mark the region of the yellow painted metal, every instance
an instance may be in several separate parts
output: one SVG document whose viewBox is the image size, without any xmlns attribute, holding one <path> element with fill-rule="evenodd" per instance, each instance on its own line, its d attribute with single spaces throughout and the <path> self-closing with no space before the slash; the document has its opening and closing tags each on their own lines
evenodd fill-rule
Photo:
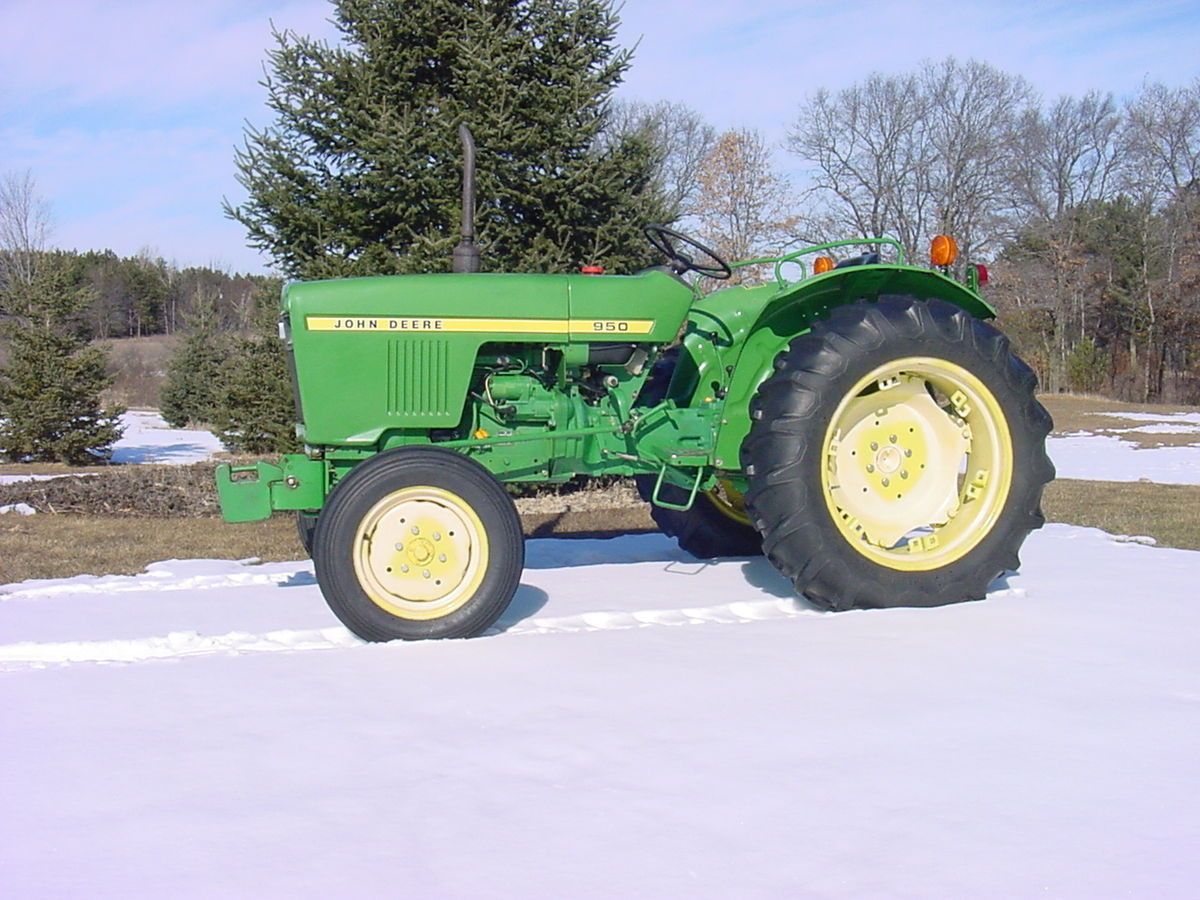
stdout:
<svg viewBox="0 0 1200 900">
<path fill-rule="evenodd" d="M 389 613 L 409 620 L 431 620 L 451 614 L 470 600 L 479 588 L 487 567 L 489 547 L 486 531 L 474 510 L 462 498 L 446 490 L 430 486 L 412 486 L 391 493 L 376 503 L 361 521 L 354 537 L 353 561 L 358 582 L 371 600 Z"/>
<path fill-rule="evenodd" d="M 1011 485 L 1013 456 L 1010 432 L 1002 409 L 990 390 L 975 375 L 957 364 L 931 357 L 909 357 L 881 365 L 858 382 L 837 407 L 825 435 L 822 486 L 828 508 L 844 537 L 855 549 L 879 564 L 902 571 L 927 571 L 943 567 L 968 554 L 991 530 L 1003 509 Z"/>
<path fill-rule="evenodd" d="M 716 509 L 728 518 L 742 525 L 753 527 L 752 522 L 746 511 L 744 496 L 729 480 L 721 479 L 717 486 L 707 492 L 708 499 Z"/>
<path fill-rule="evenodd" d="M 427 316 L 386 317 L 345 315 L 341 316 L 308 316 L 305 320 L 305 328 L 311 332 L 359 333 L 364 332 L 392 333 L 431 332 L 462 333 L 481 332 L 511 334 L 614 335 L 643 335 L 651 333 L 656 321 L 641 319 L 536 319 L 502 318 L 454 318 Z"/>
</svg>

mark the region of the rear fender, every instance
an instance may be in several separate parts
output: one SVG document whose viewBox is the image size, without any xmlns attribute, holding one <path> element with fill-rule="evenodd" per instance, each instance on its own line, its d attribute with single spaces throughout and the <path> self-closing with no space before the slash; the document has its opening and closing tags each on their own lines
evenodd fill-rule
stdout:
<svg viewBox="0 0 1200 900">
<path fill-rule="evenodd" d="M 738 469 L 740 446 L 750 429 L 750 404 L 761 383 L 772 374 L 775 359 L 795 337 L 807 331 L 833 308 L 860 301 L 877 301 L 881 296 L 905 295 L 923 299 L 937 298 L 956 305 L 979 318 L 993 318 L 996 311 L 975 292 L 937 271 L 898 265 L 872 265 L 835 270 L 783 287 L 763 305 L 739 344 L 735 359 L 725 361 L 734 367 L 725 392 L 724 407 L 715 446 L 716 465 L 721 468 Z"/>
</svg>

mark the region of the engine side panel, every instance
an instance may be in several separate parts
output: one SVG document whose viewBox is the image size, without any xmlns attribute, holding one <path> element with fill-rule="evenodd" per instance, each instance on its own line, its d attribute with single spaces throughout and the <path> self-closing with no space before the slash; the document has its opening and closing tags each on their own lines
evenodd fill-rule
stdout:
<svg viewBox="0 0 1200 900">
<path fill-rule="evenodd" d="M 624 339 L 638 343 L 664 342 L 674 336 L 691 301 L 690 290 L 665 274 L 651 271 L 637 276 L 454 274 L 352 279 L 291 284 L 285 288 L 282 301 L 297 375 L 301 437 L 314 446 L 372 447 L 390 432 L 453 428 L 461 423 L 476 361 L 485 344 L 528 345 L 566 349 L 578 344 L 586 356 L 586 344 Z"/>
</svg>

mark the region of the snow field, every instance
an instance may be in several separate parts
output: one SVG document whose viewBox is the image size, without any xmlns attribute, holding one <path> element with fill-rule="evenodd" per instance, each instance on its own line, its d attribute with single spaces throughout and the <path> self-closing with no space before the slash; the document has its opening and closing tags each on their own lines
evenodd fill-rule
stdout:
<svg viewBox="0 0 1200 900">
<path fill-rule="evenodd" d="M 119 463 L 144 463 L 182 465 L 203 461 L 224 450 L 224 446 L 213 433 L 202 430 L 176 429 L 169 427 L 157 410 L 129 410 L 120 417 L 125 430 L 121 438 L 114 446 L 113 461 Z"/>
<path fill-rule="evenodd" d="M 1133 427 L 1107 429 L 1105 433 L 1080 432 L 1048 437 L 1047 449 L 1060 479 L 1070 479 L 1125 482 L 1140 481 L 1169 484 L 1200 484 L 1200 412 L 1167 413 L 1108 412 L 1098 415 L 1148 424 Z M 1196 441 L 1190 445 L 1144 448 L 1122 438 L 1123 434 L 1196 434 Z"/>
<path fill-rule="evenodd" d="M 1022 573 L 998 582 L 986 601 L 937 609 L 822 614 L 791 596 L 790 586 L 762 559 L 697 564 L 660 535 L 631 536 L 609 541 L 532 540 L 522 588 L 495 635 L 471 641 L 360 645 L 328 613 L 305 563 L 168 562 L 133 578 L 84 578 L 8 586 L 0 601 L 0 722 L 7 762 L 0 770 L 0 893 L 10 896 L 831 897 L 1191 896 L 1199 873 L 1200 697 L 1195 648 L 1200 553 L 1153 548 L 1077 527 L 1051 526 L 1029 538 Z"/>
</svg>

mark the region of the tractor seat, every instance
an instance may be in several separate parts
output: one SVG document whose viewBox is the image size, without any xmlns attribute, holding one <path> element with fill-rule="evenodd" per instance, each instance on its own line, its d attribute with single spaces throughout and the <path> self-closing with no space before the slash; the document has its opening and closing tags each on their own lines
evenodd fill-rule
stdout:
<svg viewBox="0 0 1200 900">
<path fill-rule="evenodd" d="M 880 263 L 880 254 L 877 252 L 870 252 L 854 257 L 848 258 L 837 263 L 835 268 L 839 269 L 863 265 L 874 265 Z"/>
</svg>

